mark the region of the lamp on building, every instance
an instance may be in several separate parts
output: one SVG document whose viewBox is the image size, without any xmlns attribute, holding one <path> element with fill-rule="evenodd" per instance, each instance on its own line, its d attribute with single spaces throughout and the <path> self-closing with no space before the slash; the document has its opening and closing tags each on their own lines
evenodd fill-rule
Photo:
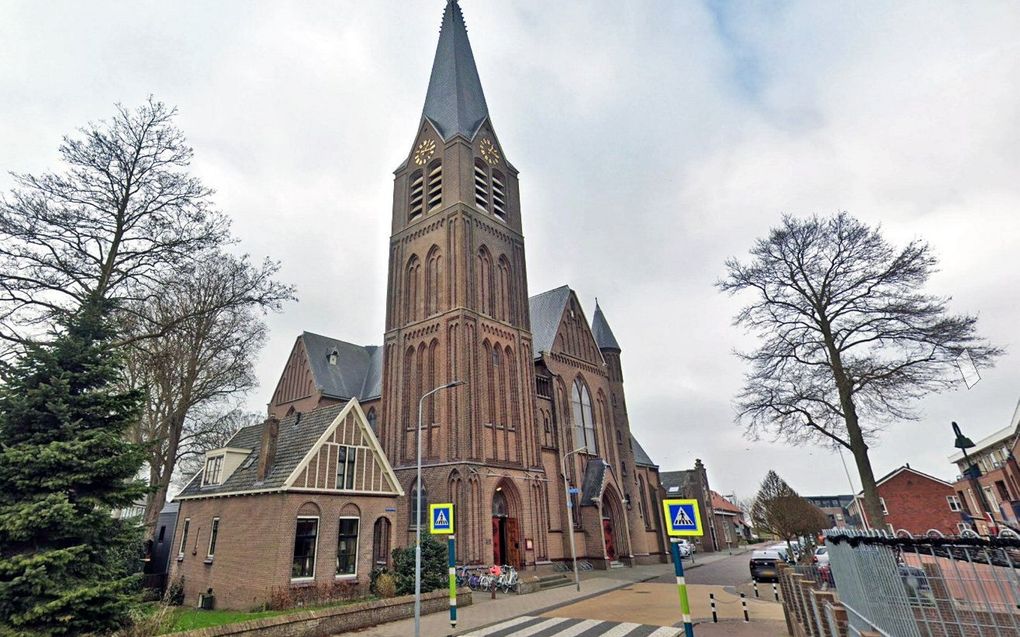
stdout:
<svg viewBox="0 0 1020 637">
<path fill-rule="evenodd" d="M 978 480 L 981 475 L 980 467 L 976 463 L 972 463 L 966 450 L 977 446 L 971 439 L 963 434 L 958 424 L 954 420 L 951 424 L 956 437 L 954 443 L 954 447 L 962 451 L 967 467 L 963 474 L 968 478 L 971 485 L 972 490 L 976 492 L 980 504 L 983 508 L 983 512 L 989 519 L 994 526 L 994 518 L 991 513 L 991 509 L 988 502 L 985 494 Z"/>
</svg>

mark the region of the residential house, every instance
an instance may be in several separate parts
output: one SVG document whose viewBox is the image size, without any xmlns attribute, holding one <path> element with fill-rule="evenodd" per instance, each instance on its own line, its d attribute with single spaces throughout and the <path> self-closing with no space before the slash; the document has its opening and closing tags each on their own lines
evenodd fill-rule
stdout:
<svg viewBox="0 0 1020 637">
<path fill-rule="evenodd" d="M 933 529 L 945 535 L 957 534 L 960 529 L 960 503 L 952 484 L 912 468 L 907 464 L 878 479 L 876 484 L 886 522 L 886 529 L 893 533 L 904 530 L 913 535 L 924 535 Z M 863 491 L 850 506 L 850 515 L 861 516 L 864 524 L 869 528 L 875 528 L 863 506 Z"/>
</svg>

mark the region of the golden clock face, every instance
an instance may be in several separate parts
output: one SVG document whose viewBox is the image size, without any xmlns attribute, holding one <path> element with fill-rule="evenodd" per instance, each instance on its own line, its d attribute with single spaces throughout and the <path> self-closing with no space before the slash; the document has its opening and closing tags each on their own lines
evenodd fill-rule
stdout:
<svg viewBox="0 0 1020 637">
<path fill-rule="evenodd" d="M 420 166 L 426 164 L 435 152 L 436 145 L 435 141 L 431 139 L 426 139 L 421 142 L 414 152 L 413 158 L 416 164 Z"/>
<path fill-rule="evenodd" d="M 480 144 L 480 152 L 484 159 L 491 165 L 495 165 L 500 159 L 500 154 L 498 150 L 490 139 L 484 137 Z"/>
</svg>

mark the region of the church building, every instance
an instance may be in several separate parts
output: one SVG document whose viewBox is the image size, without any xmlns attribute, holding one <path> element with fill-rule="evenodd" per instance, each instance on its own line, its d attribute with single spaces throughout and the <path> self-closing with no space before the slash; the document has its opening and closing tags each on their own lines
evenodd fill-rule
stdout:
<svg viewBox="0 0 1020 637">
<path fill-rule="evenodd" d="M 621 346 L 597 302 L 590 322 L 576 294 L 566 285 L 529 297 L 518 172 L 504 152 L 490 117 L 459 4 L 447 1 L 423 112 L 405 161 L 395 170 L 385 331 L 380 346 L 362 346 L 307 332 L 298 336 L 270 402 L 266 422 L 239 431 L 224 449 L 208 451 L 206 467 L 183 490 L 177 535 L 179 571 L 200 590 L 244 578 L 258 582 L 237 601 L 259 599 L 258 589 L 344 577 L 367 581 L 370 568 L 386 564 L 391 547 L 413 545 L 415 524 L 424 522 L 429 503 L 455 503 L 458 563 L 530 567 L 570 558 L 569 533 L 574 535 L 578 557 L 604 568 L 668 560 L 661 513 L 658 468 L 632 434 L 625 397 Z M 243 556 L 256 550 L 281 572 L 257 578 Z M 213 577 L 221 555 L 204 546 L 212 541 L 231 556 L 221 578 Z M 421 435 L 423 484 L 416 484 L 416 433 Z M 429 391 L 454 380 L 464 384 L 432 394 L 421 402 L 421 429 L 417 432 L 420 400 Z M 252 517 L 268 517 L 257 525 L 266 538 L 251 538 Z M 424 504 L 419 516 L 413 506 L 420 490 Z"/>
</svg>

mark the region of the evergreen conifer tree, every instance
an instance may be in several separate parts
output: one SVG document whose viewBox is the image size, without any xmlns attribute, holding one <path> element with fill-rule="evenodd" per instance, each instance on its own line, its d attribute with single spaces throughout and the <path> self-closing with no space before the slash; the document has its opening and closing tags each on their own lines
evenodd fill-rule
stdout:
<svg viewBox="0 0 1020 637">
<path fill-rule="evenodd" d="M 144 494 L 145 486 L 135 478 L 142 462 L 141 448 L 126 441 L 125 430 L 138 413 L 141 396 L 119 386 L 119 358 L 111 346 L 110 309 L 104 301 L 89 301 L 69 319 L 51 343 L 33 347 L 6 369 L 0 391 L 0 637 L 103 634 L 126 624 L 135 596 L 141 535 L 137 522 L 113 518 L 112 511 L 127 506 Z"/>
</svg>

